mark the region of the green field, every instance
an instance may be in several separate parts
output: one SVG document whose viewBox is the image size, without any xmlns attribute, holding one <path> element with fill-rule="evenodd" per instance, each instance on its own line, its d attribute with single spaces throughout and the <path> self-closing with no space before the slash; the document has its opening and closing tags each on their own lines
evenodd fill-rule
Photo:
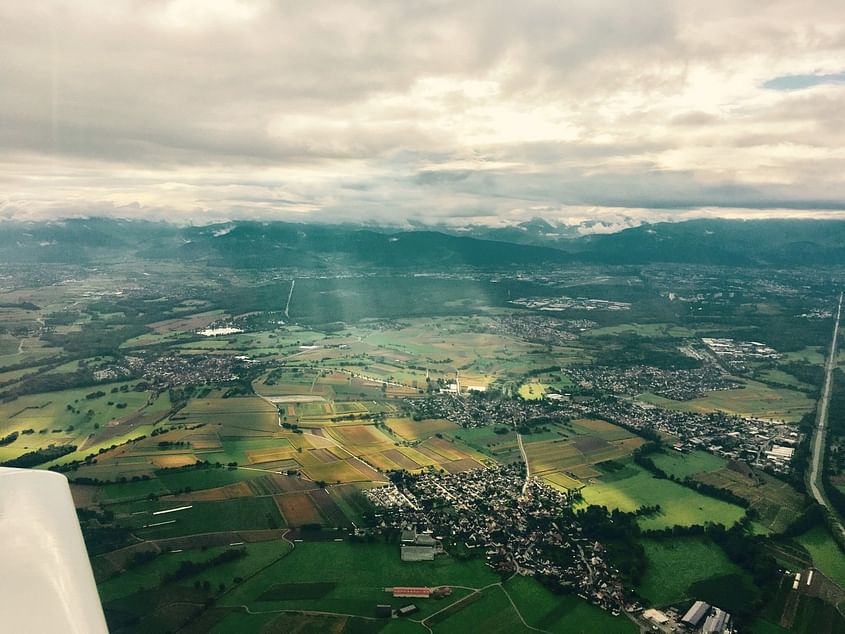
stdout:
<svg viewBox="0 0 845 634">
<path fill-rule="evenodd" d="M 14 400 L 0 404 L 0 435 L 16 430 L 33 429 L 37 432 L 46 429 L 46 433 L 29 436 L 26 440 L 30 447 L 47 445 L 51 442 L 71 442 L 78 445 L 91 434 L 104 434 L 106 425 L 112 420 L 125 418 L 142 408 L 151 396 L 145 391 L 136 391 L 132 389 L 137 382 L 106 383 L 90 387 L 22 396 Z M 104 396 L 85 397 L 102 391 Z M 119 391 L 124 385 L 128 390 L 123 392 Z M 61 433 L 53 433 L 55 429 Z M 112 394 L 113 389 L 119 390 Z"/>
<path fill-rule="evenodd" d="M 529 625 L 536 628 L 558 634 L 590 634 L 594 632 L 619 633 L 636 633 L 639 629 L 623 615 L 614 618 L 610 613 L 572 595 L 555 595 L 534 579 L 518 576 L 508 580 L 503 586 Z"/>
<path fill-rule="evenodd" d="M 775 348 L 805 347 L 776 362 L 754 362 L 737 380 L 744 388 L 712 392 L 686 402 L 644 394 L 639 398 L 670 409 L 735 414 L 794 422 L 815 406 L 802 381 L 785 371 L 793 360 L 822 364 L 822 323 L 786 321 L 830 289 L 801 277 L 801 292 L 781 302 L 752 273 L 736 275 L 737 294 L 697 306 L 665 299 L 675 280 L 666 271 L 616 272 L 577 269 L 468 279 L 357 274 L 329 277 L 301 272 L 289 316 L 282 313 L 291 282 L 285 273 L 217 267 L 170 262 L 142 275 L 137 262 L 126 261 L 108 273 L 105 265 L 58 271 L 50 287 L 2 291 L 12 305 L 25 299 L 39 305 L 38 310 L 1 309 L 0 380 L 9 390 L 0 407 L 0 434 L 33 429 L 0 448 L 0 461 L 51 444 L 77 444 L 77 451 L 53 462 L 58 465 L 96 453 L 97 460 L 68 472 L 69 477 L 114 482 L 72 486 L 77 505 L 114 513 L 114 523 L 80 514 L 108 613 L 129 618 L 129 626 L 111 628 L 124 634 L 137 631 L 386 634 L 490 632 L 633 633 L 638 628 L 624 615 L 616 617 L 573 595 L 555 595 L 534 579 L 518 576 L 502 581 L 480 557 L 467 561 L 444 557 L 433 562 L 401 563 L 397 544 L 331 541 L 342 534 L 291 530 L 282 538 L 285 523 L 373 526 L 372 506 L 359 491 L 386 480 L 387 469 L 438 470 L 466 456 L 485 464 L 519 462 L 518 438 L 509 422 L 468 429 L 438 418 L 416 420 L 427 379 L 488 387 L 485 398 L 521 396 L 533 420 L 520 430 L 533 474 L 560 489 L 581 490 L 584 502 L 629 511 L 659 504 L 660 512 L 636 519 L 643 531 L 716 522 L 731 527 L 745 510 L 652 474 L 632 461 L 631 453 L 645 440 L 603 420 L 568 419 L 577 412 L 606 413 L 601 400 L 548 412 L 540 401 L 549 391 L 567 390 L 578 396 L 594 393 L 571 382 L 560 368 L 592 361 L 615 368 L 676 360 L 703 335 L 766 338 Z M 651 605 L 664 606 L 701 598 L 730 609 L 753 605 L 758 591 L 720 548 L 703 538 L 640 538 L 649 564 L 636 590 Z M 690 478 L 743 496 L 758 514 L 752 530 L 766 536 L 792 523 L 807 502 L 785 482 L 704 452 L 682 454 L 669 450 L 651 455 L 658 467 L 678 479 Z M 517 297 L 550 297 L 562 294 L 630 301 L 630 311 L 575 311 L 545 316 L 507 304 Z M 421 612 L 406 620 L 373 620 L 376 603 L 406 604 L 383 590 L 393 585 L 454 586 L 449 599 L 416 600 Z M 806 548 L 820 570 L 845 584 L 845 559 L 823 527 L 798 537 L 791 549 Z M 246 545 L 247 556 L 177 581 L 162 581 L 185 561 L 207 562 L 227 549 L 220 544 L 267 539 Z M 23 395 L 28 389 L 85 384 L 102 368 L 107 376 L 124 376 L 122 362 L 145 375 L 145 390 L 133 391 L 139 379 Z M 219 317 L 245 332 L 203 339 L 195 331 Z M 165 551 L 153 561 L 123 570 L 137 543 Z M 171 355 L 208 362 L 209 374 L 167 368 Z M 566 345 L 546 343 L 538 334 L 555 325 L 578 336 Z M 183 469 L 194 460 L 238 464 L 239 468 Z M 298 478 L 269 476 L 263 470 L 300 472 Z M 704 283 L 709 297 L 722 281 L 718 276 Z M 816 621 L 802 612 L 798 618 L 807 632 Z M 279 428 L 282 422 L 300 425 L 303 434 Z M 750 300 L 745 289 L 773 297 Z M 453 470 L 480 466 L 467 458 Z M 422 300 L 409 288 L 430 287 Z M 256 395 L 283 397 L 278 406 Z M 617 554 L 608 536 L 609 564 Z M 442 415 L 434 405 L 425 415 Z"/>
<path fill-rule="evenodd" d="M 797 351 L 786 352 L 782 355 L 785 362 L 798 361 L 802 361 L 817 365 L 823 365 L 825 361 L 825 354 L 820 347 L 806 347 Z"/>
<path fill-rule="evenodd" d="M 153 478 L 148 480 L 132 481 L 105 485 L 100 488 L 100 496 L 102 501 L 107 502 L 133 498 L 146 498 L 149 494 L 162 495 L 170 493 L 170 490 L 160 478 Z"/>
<path fill-rule="evenodd" d="M 108 602 L 137 592 L 139 587 L 153 588 L 160 584 L 162 577 L 175 571 L 183 561 L 205 562 L 211 559 L 228 549 L 228 547 L 208 547 L 210 548 L 185 550 L 179 553 L 163 552 L 152 561 L 133 568 L 110 579 L 99 586 L 100 597 L 104 604 Z M 234 576 L 245 577 L 284 556 L 291 550 L 291 545 L 284 539 L 238 546 L 247 550 L 247 555 L 241 559 L 209 568 L 196 576 L 203 580 L 207 580 L 216 585 L 222 582 L 230 584 Z M 192 584 L 196 579 L 192 578 L 177 583 Z"/>
<path fill-rule="evenodd" d="M 227 616 L 212 626 L 208 631 L 214 634 L 258 634 L 262 632 L 306 634 L 324 634 L 328 632 L 335 634 L 424 634 L 428 631 L 421 625 L 413 621 L 394 619 L 366 619 L 359 617 L 347 617 L 312 614 L 307 615 L 283 613 L 247 614 L 240 610 L 232 610 Z"/>
<path fill-rule="evenodd" d="M 194 534 L 240 530 L 258 530 L 283 527 L 283 521 L 272 498 L 268 497 L 247 497 L 213 502 L 177 502 L 170 500 L 161 500 L 153 502 L 143 501 L 115 505 L 111 508 L 117 513 L 132 514 L 118 519 L 119 523 L 133 529 L 138 536 L 147 539 L 160 539 Z M 154 511 L 163 510 L 190 505 L 189 509 L 166 514 L 152 515 Z M 143 528 L 161 522 L 173 522 L 158 526 Z"/>
<path fill-rule="evenodd" d="M 788 634 L 789 630 L 784 629 L 778 625 L 761 618 L 757 618 L 752 625 L 750 630 L 752 634 Z"/>
<path fill-rule="evenodd" d="M 695 332 L 687 328 L 673 324 L 665 323 L 638 323 L 634 324 L 623 324 L 612 326 L 601 327 L 590 330 L 585 333 L 588 337 L 614 336 L 622 334 L 633 334 L 645 337 L 658 337 L 681 338 L 694 336 Z"/>
<path fill-rule="evenodd" d="M 203 458 L 210 461 L 226 464 L 233 461 L 241 465 L 249 466 L 250 462 L 247 452 L 259 450 L 287 448 L 291 446 L 290 442 L 284 438 L 263 437 L 259 438 L 238 438 L 230 437 L 222 440 L 222 451 L 211 451 L 201 454 Z"/>
<path fill-rule="evenodd" d="M 712 578 L 728 575 L 739 575 L 743 572 L 726 557 L 721 548 L 707 539 L 692 537 L 684 537 L 657 541 L 646 539 L 642 541 L 648 561 L 648 566 L 637 590 L 642 596 L 650 601 L 652 605 L 663 606 L 698 597 L 694 596 L 690 589 L 692 585 Z"/>
<path fill-rule="evenodd" d="M 519 396 L 525 400 L 538 400 L 544 397 L 550 386 L 547 384 L 539 382 L 528 382 L 530 383 L 525 383 L 518 389 Z"/>
<path fill-rule="evenodd" d="M 671 527 L 675 525 L 687 526 L 696 524 L 703 525 L 708 522 L 719 523 L 729 527 L 740 519 L 744 512 L 742 508 L 698 493 L 686 487 L 666 479 L 658 479 L 632 462 L 628 462 L 620 477 L 615 475 L 609 478 L 591 480 L 582 492 L 585 503 L 599 505 L 631 512 L 642 506 L 660 504 L 661 513 L 640 518 L 639 523 L 644 530 Z"/>
<path fill-rule="evenodd" d="M 714 471 L 722 468 L 728 463 L 725 459 L 703 451 L 696 451 L 686 454 L 670 450 L 666 452 L 657 453 L 650 456 L 656 465 L 665 472 L 681 479 L 705 472 Z"/>
<path fill-rule="evenodd" d="M 767 369 L 759 375 L 760 379 L 767 382 L 771 382 L 792 387 L 801 390 L 810 390 L 814 389 L 814 386 L 802 382 L 792 375 L 782 370 L 776 369 Z"/>
<path fill-rule="evenodd" d="M 293 609 L 316 610 L 365 616 L 371 616 L 376 603 L 390 603 L 397 607 L 399 601 L 384 591 L 384 587 L 455 585 L 479 588 L 498 581 L 497 577 L 481 560 L 459 561 L 449 558 L 426 562 L 400 562 L 398 546 L 383 544 L 355 544 L 348 542 L 299 543 L 288 557 L 272 565 L 231 592 L 220 603 L 225 606 L 248 605 L 254 610 Z M 333 589 L 320 599 L 281 600 L 264 601 L 260 599 L 269 589 L 278 584 L 315 583 L 337 583 Z M 420 602 L 423 615 L 447 606 L 449 600 L 437 601 Z"/>
<path fill-rule="evenodd" d="M 223 398 L 201 398 L 193 399 L 181 410 L 169 419 L 173 422 L 186 424 L 217 423 L 223 425 L 224 430 L 234 435 L 246 431 L 271 433 L 278 430 L 278 416 L 276 408 L 262 399 L 254 396 L 247 397 Z"/>
<path fill-rule="evenodd" d="M 838 547 L 827 529 L 822 526 L 818 526 L 801 535 L 796 539 L 811 555 L 814 565 L 823 573 L 841 586 L 845 588 L 845 555 Z"/>
<path fill-rule="evenodd" d="M 747 574 L 733 574 L 715 576 L 693 583 L 688 590 L 690 595 L 722 608 L 729 612 L 736 613 L 744 610 L 756 600 L 759 595 L 759 591 Z"/>
<path fill-rule="evenodd" d="M 505 591 L 501 587 L 495 586 L 485 590 L 468 601 L 464 603 L 462 609 L 450 614 L 443 620 L 433 620 L 433 628 L 435 632 L 445 634 L 462 634 L 468 632 L 482 632 L 494 634 L 509 634 L 514 633 L 529 634 L 532 630 L 524 626 L 512 606 Z"/>
<path fill-rule="evenodd" d="M 209 468 L 207 469 L 170 470 L 158 473 L 157 479 L 163 483 L 171 492 L 185 489 L 199 490 L 219 487 L 263 476 L 263 472 L 244 469 Z"/>
<path fill-rule="evenodd" d="M 445 438 L 454 440 L 493 458 L 500 462 L 506 463 L 519 460 L 520 456 L 515 433 L 512 429 L 501 426 L 496 427 L 487 426 L 473 428 L 461 429 L 451 432 L 444 433 Z M 497 428 L 505 433 L 499 434 L 495 432 Z"/>
</svg>

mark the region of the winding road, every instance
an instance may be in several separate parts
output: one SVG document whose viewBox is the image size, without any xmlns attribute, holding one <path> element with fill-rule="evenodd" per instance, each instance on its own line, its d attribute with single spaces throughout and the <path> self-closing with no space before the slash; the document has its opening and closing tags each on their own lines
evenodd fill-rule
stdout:
<svg viewBox="0 0 845 634">
<path fill-rule="evenodd" d="M 837 364 L 837 344 L 843 299 L 843 295 L 840 293 L 830 350 L 825 367 L 825 377 L 817 414 L 816 425 L 811 443 L 811 460 L 808 474 L 809 486 L 812 495 L 819 504 L 825 507 L 834 519 L 834 523 L 842 539 L 845 539 L 845 530 L 825 497 L 821 474 L 823 464 L 825 440 L 828 417 L 828 409 L 833 381 L 833 372 Z"/>
</svg>

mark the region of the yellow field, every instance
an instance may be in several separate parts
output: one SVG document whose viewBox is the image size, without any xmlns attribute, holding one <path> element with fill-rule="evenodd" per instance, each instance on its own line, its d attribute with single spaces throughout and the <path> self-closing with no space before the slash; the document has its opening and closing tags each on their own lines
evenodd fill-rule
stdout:
<svg viewBox="0 0 845 634">
<path fill-rule="evenodd" d="M 348 451 L 341 447 L 336 447 L 328 447 L 327 450 L 334 455 L 336 459 L 344 460 L 352 457 L 352 454 L 348 452 Z"/>
<path fill-rule="evenodd" d="M 584 481 L 601 475 L 601 472 L 600 472 L 589 465 L 585 464 L 583 465 L 579 465 L 570 469 L 570 472 L 578 479 Z"/>
<path fill-rule="evenodd" d="M 471 456 L 463 451 L 459 448 L 442 439 L 436 438 L 430 438 L 420 445 L 421 448 L 427 449 L 443 457 L 448 461 L 460 460 Z"/>
<path fill-rule="evenodd" d="M 438 463 L 428 456 L 427 456 L 413 448 L 407 447 L 399 447 L 397 450 L 421 466 L 436 466 Z"/>
<path fill-rule="evenodd" d="M 421 465 L 416 462 L 403 453 L 396 449 L 393 449 L 383 452 L 383 455 L 395 463 L 401 468 L 413 471 L 421 468 Z"/>
<path fill-rule="evenodd" d="M 537 400 L 542 399 L 549 388 L 547 384 L 539 383 L 541 382 L 529 382 L 521 385 L 518 391 L 520 397 L 526 400 Z"/>
<path fill-rule="evenodd" d="M 303 452 L 295 454 L 295 460 L 303 467 L 318 466 L 326 463 L 316 455 L 311 452 L 313 451 L 303 451 Z"/>
<path fill-rule="evenodd" d="M 222 445 L 219 439 L 220 438 L 215 435 L 204 434 L 206 435 L 194 435 L 186 437 L 187 440 L 195 450 L 207 450 L 220 449 Z"/>
<path fill-rule="evenodd" d="M 564 474 L 558 473 L 552 473 L 545 476 L 544 477 L 547 483 L 558 489 L 571 490 L 576 490 L 585 485 L 580 480 L 572 478 Z"/>
<path fill-rule="evenodd" d="M 351 425 L 349 426 L 335 426 L 327 429 L 331 436 L 354 453 L 354 447 L 363 447 L 377 445 L 393 445 L 392 441 L 373 425 Z"/>
<path fill-rule="evenodd" d="M 631 433 L 621 427 L 612 424 L 606 421 L 593 419 L 578 419 L 573 422 L 573 427 L 579 430 L 583 430 L 587 433 L 609 441 L 623 439 L 631 437 Z"/>
<path fill-rule="evenodd" d="M 449 473 L 457 473 L 482 468 L 484 465 L 473 459 L 469 458 L 443 463 L 442 467 Z"/>
<path fill-rule="evenodd" d="M 149 327 L 153 329 L 156 333 L 165 334 L 175 332 L 187 332 L 204 328 L 213 322 L 219 319 L 223 319 L 229 316 L 221 310 L 215 310 L 179 318 L 165 320 L 149 324 Z"/>
<path fill-rule="evenodd" d="M 379 452 L 366 454 L 361 457 L 374 468 L 386 471 L 399 469 L 398 465 Z"/>
<path fill-rule="evenodd" d="M 303 472 L 312 480 L 322 480 L 328 483 L 343 482 L 356 482 L 367 481 L 371 479 L 370 475 L 365 473 L 356 466 L 355 461 L 339 461 L 328 463 L 322 463 L 303 467 Z"/>
<path fill-rule="evenodd" d="M 415 440 L 428 438 L 437 433 L 444 432 L 452 432 L 460 428 L 457 424 L 445 419 L 435 419 L 419 421 L 415 421 L 409 418 L 388 418 L 385 422 L 388 427 L 397 435 L 406 440 Z"/>
<path fill-rule="evenodd" d="M 453 472 L 482 467 L 481 461 L 485 460 L 484 456 L 470 449 L 454 445 L 447 441 L 436 438 L 432 438 L 413 447 L 400 447 L 380 445 L 358 453 L 362 459 L 376 469 L 384 471 L 403 469 L 413 472 L 418 472 L 428 467 L 441 468 Z"/>
<path fill-rule="evenodd" d="M 559 467 L 581 464 L 585 462 L 583 454 L 570 442 L 565 440 L 554 440 L 529 443 L 525 445 L 526 452 L 532 472 L 540 473 L 547 471 L 554 470 Z"/>
<path fill-rule="evenodd" d="M 245 452 L 248 459 L 251 464 L 256 464 L 265 462 L 269 462 L 288 459 L 297 455 L 296 450 L 292 447 L 287 445 L 285 446 L 265 449 L 251 450 Z"/>
<path fill-rule="evenodd" d="M 246 497 L 251 497 L 253 493 L 247 482 L 239 482 L 230 485 L 209 489 L 194 491 L 176 496 L 176 500 L 195 501 L 218 501 Z"/>
<path fill-rule="evenodd" d="M 307 434 L 293 434 L 294 438 L 289 438 L 289 441 L 294 447 L 306 449 L 317 448 L 329 448 L 337 446 L 337 442 L 334 438 L 321 436 L 321 435 L 311 433 Z"/>
<path fill-rule="evenodd" d="M 182 467 L 195 464 L 197 460 L 196 456 L 192 454 L 177 454 L 173 455 L 165 455 L 153 458 L 152 463 L 159 468 L 173 468 Z"/>
<path fill-rule="evenodd" d="M 332 408 L 335 414 L 345 415 L 346 414 L 355 414 L 368 413 L 369 411 L 363 403 L 356 401 L 338 401 L 333 403 Z"/>
</svg>

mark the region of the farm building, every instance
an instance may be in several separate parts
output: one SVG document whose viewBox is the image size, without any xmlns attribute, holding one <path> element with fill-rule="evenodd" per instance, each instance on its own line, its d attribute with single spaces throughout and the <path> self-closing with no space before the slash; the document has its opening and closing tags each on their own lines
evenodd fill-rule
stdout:
<svg viewBox="0 0 845 634">
<path fill-rule="evenodd" d="M 434 560 L 435 555 L 443 552 L 442 544 L 428 533 L 418 534 L 412 530 L 403 530 L 401 536 L 400 557 L 402 561 L 429 561 Z"/>
<path fill-rule="evenodd" d="M 401 561 L 432 561 L 435 557 L 435 551 L 433 547 L 423 546 L 406 545 L 402 544 L 400 548 L 400 553 Z"/>
<path fill-rule="evenodd" d="M 681 622 L 693 628 L 697 627 L 708 614 L 710 610 L 710 605 L 702 601 L 697 600 L 684 615 L 681 620 Z"/>
<path fill-rule="evenodd" d="M 664 624 L 669 621 L 669 617 L 661 611 L 654 609 L 648 609 L 643 612 L 643 617 L 651 621 L 660 625 Z"/>
<path fill-rule="evenodd" d="M 415 529 L 402 529 L 400 540 L 402 544 L 414 544 L 417 536 Z"/>
<path fill-rule="evenodd" d="M 392 590 L 393 596 L 399 598 L 429 598 L 432 593 L 432 589 L 427 587 L 393 587 Z"/>
<path fill-rule="evenodd" d="M 410 615 L 420 610 L 415 604 L 407 604 L 399 609 L 397 612 L 400 617 Z"/>
<path fill-rule="evenodd" d="M 713 607 L 712 611 L 705 621 L 702 631 L 705 634 L 725 634 L 731 631 L 731 615 L 717 607 Z"/>
<path fill-rule="evenodd" d="M 787 460 L 791 459 L 795 451 L 794 448 L 782 445 L 774 445 L 770 451 L 766 452 L 769 457 L 774 459 L 778 459 Z"/>
<path fill-rule="evenodd" d="M 392 615 L 392 606 L 388 604 L 377 604 L 375 612 L 377 618 L 390 618 Z"/>
</svg>

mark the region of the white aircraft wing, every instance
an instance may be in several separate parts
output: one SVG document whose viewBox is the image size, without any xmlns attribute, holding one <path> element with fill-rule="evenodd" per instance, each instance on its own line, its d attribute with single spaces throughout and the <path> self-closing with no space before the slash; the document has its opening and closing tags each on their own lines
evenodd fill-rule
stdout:
<svg viewBox="0 0 845 634">
<path fill-rule="evenodd" d="M 0 624 L 1 631 L 8 632 L 94 634 L 107 633 L 107 627 L 67 480 L 63 475 L 48 471 L 6 468 L 0 467 Z"/>
</svg>

